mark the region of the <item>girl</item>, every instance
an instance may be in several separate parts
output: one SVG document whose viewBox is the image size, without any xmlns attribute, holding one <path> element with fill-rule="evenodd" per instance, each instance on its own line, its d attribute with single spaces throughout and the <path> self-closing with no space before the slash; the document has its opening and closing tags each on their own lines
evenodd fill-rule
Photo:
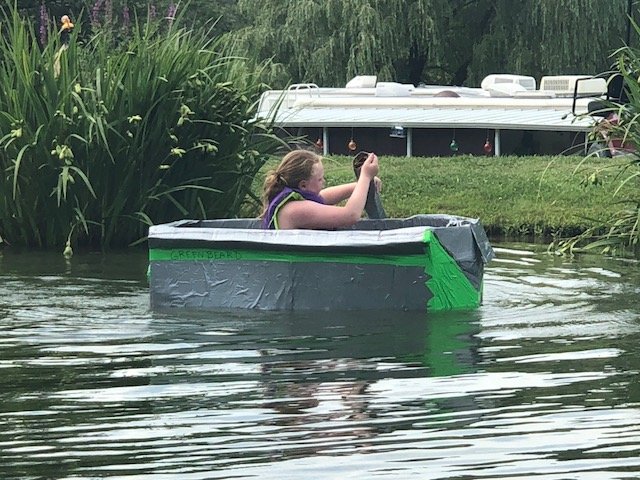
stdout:
<svg viewBox="0 0 640 480">
<path fill-rule="evenodd" d="M 360 219 L 364 208 L 370 183 L 373 178 L 378 191 L 381 185 L 380 179 L 376 176 L 379 170 L 377 155 L 370 153 L 363 165 L 357 182 L 325 188 L 324 169 L 321 157 L 313 152 L 305 150 L 295 150 L 288 153 L 275 170 L 270 172 L 265 179 L 263 197 L 263 227 L 273 229 L 332 229 L 351 226 Z M 344 206 L 334 205 L 348 198 Z"/>
</svg>

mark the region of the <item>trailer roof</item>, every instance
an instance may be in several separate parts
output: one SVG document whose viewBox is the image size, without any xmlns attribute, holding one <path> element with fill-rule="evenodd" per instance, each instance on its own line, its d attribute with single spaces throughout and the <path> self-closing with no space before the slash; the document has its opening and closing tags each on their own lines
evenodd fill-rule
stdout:
<svg viewBox="0 0 640 480">
<path fill-rule="evenodd" d="M 407 128 L 470 128 L 514 130 L 569 131 L 581 132 L 588 131 L 594 126 L 595 120 L 588 116 L 574 116 L 570 107 L 552 108 L 547 106 L 522 108 L 504 107 L 481 108 L 474 106 L 431 105 L 418 108 L 401 106 L 317 106 L 301 104 L 289 108 L 282 106 L 277 110 L 274 120 L 276 125 L 283 127 L 383 127 L 401 126 Z"/>
</svg>

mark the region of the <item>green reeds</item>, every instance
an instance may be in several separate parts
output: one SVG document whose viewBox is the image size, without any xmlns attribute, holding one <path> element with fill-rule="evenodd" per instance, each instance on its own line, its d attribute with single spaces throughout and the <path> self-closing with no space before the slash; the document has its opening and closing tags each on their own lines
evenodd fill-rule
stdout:
<svg viewBox="0 0 640 480">
<path fill-rule="evenodd" d="M 626 94 L 627 99 L 613 99 L 606 103 L 605 117 L 594 129 L 593 135 L 601 144 L 603 149 L 611 153 L 618 153 L 620 161 L 613 165 L 606 161 L 599 169 L 594 169 L 588 179 L 596 184 L 603 172 L 615 169 L 617 186 L 609 203 L 616 206 L 615 213 L 602 221 L 599 225 L 573 237 L 558 240 L 550 247 L 562 252 L 594 251 L 607 254 L 640 256 L 640 76 L 640 49 L 626 46 L 613 53 L 616 60 L 614 75 L 623 78 L 623 91 L 614 93 Z M 633 21 L 636 35 L 640 35 L 640 27 Z M 613 75 L 608 81 L 614 80 Z"/>
<path fill-rule="evenodd" d="M 206 32 L 187 31 L 165 25 L 148 23 L 135 25 L 128 38 L 115 42 L 110 35 L 97 34 L 81 45 L 77 38 L 83 22 L 79 21 L 67 47 L 62 45 L 55 31 L 49 35 L 50 42 L 42 47 L 32 26 L 18 14 L 14 6 L 8 4 L 1 10 L 0 23 L 4 36 L 0 37 L 0 194 L 0 239 L 15 246 L 60 247 L 69 243 L 105 247 L 128 245 L 145 237 L 148 225 L 183 218 L 215 218 L 236 216 L 256 171 L 279 143 L 266 123 L 254 120 L 255 100 L 260 90 L 259 72 L 251 70 L 243 59 L 229 56 L 220 42 L 207 40 Z"/>
</svg>

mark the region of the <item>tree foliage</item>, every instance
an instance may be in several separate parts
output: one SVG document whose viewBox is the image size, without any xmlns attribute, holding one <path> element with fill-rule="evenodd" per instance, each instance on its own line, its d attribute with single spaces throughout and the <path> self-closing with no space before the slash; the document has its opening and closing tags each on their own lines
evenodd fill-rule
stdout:
<svg viewBox="0 0 640 480">
<path fill-rule="evenodd" d="M 562 252 L 593 251 L 608 254 L 633 254 L 640 258 L 640 79 L 637 75 L 640 71 L 640 49 L 628 45 L 617 50 L 614 72 L 621 77 L 624 93 L 621 99 L 605 102 L 605 109 L 602 113 L 612 115 L 602 121 L 594 133 L 610 148 L 612 140 L 618 140 L 621 145 L 619 153 L 623 154 L 621 162 L 602 162 L 600 166 L 589 173 L 589 183 L 597 185 L 605 172 L 614 172 L 618 185 L 610 202 L 619 208 L 611 217 L 598 219 L 599 224 L 574 237 L 566 239 L 560 239 L 551 246 Z M 634 24 L 636 37 L 640 35 L 640 27 Z"/>
<path fill-rule="evenodd" d="M 476 85 L 489 73 L 516 73 L 537 76 L 567 73 L 598 73 L 609 68 L 611 53 L 623 44 L 627 23 L 627 0 L 569 0 L 561 1 L 496 0 L 264 0 L 258 9 L 253 0 L 238 0 L 239 12 L 246 26 L 233 34 L 245 54 L 261 59 L 272 58 L 276 67 L 273 82 L 278 83 L 311 81 L 324 85 L 341 85 L 355 74 L 377 74 L 380 79 L 415 83 L 443 83 Z"/>
<path fill-rule="evenodd" d="M 485 13 L 489 19 L 487 31 L 475 39 L 466 79 L 471 84 L 478 84 L 487 73 L 510 72 L 532 75 L 539 78 L 543 75 L 598 73 L 609 69 L 611 62 L 610 55 L 622 45 L 627 23 L 626 0 L 612 0 L 605 2 L 599 0 L 533 1 L 524 0 L 496 0 Z"/>
<path fill-rule="evenodd" d="M 297 0 L 274 0 L 263 2 L 263 8 L 257 9 L 251 0 L 239 0 L 240 14 L 247 19 L 246 27 L 237 31 L 234 35 L 245 52 L 249 52 L 259 58 L 273 58 L 274 62 L 281 67 L 281 81 L 312 81 L 323 85 L 341 84 L 356 74 L 377 74 L 381 80 L 390 80 L 400 77 L 411 77 L 416 65 L 437 62 L 441 47 L 438 43 L 443 34 L 437 31 L 443 3 L 438 0 L 418 0 L 377 2 L 368 0 Z"/>
<path fill-rule="evenodd" d="M 49 12 L 56 18 L 65 13 L 87 21 L 96 13 L 109 18 L 122 18 L 124 10 L 143 16 L 152 10 L 162 17 L 172 6 L 177 6 L 187 24 L 197 27 L 206 26 L 211 37 L 227 33 L 232 37 L 240 54 L 257 61 L 272 60 L 268 81 L 277 87 L 292 82 L 312 82 L 329 86 L 340 86 L 356 74 L 377 74 L 380 80 L 392 80 L 417 84 L 421 82 L 476 86 L 488 73 L 516 73 L 536 76 L 570 73 L 597 73 L 610 69 L 610 54 L 624 44 L 629 0 L 264 0 L 220 0 L 213 2 L 206 0 L 175 1 L 171 0 L 78 0 L 72 1 L 50 0 L 45 3 Z M 42 0 L 21 0 L 16 3 L 25 12 L 37 20 Z"/>
</svg>

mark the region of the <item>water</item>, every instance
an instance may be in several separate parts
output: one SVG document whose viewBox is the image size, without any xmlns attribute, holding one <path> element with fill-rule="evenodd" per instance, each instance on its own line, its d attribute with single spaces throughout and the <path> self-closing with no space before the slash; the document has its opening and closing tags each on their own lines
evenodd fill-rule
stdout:
<svg viewBox="0 0 640 480">
<path fill-rule="evenodd" d="M 605 479 L 640 478 L 640 305 L 640 275 L 637 262 L 590 257 L 571 260 L 548 256 L 532 245 L 501 245 L 485 276 L 485 303 L 478 311 L 424 316 L 404 313 L 343 314 L 205 313 L 180 310 L 153 314 L 148 308 L 144 253 L 78 255 L 67 263 L 59 254 L 4 254 L 0 261 L 0 478 L 95 479 L 309 479 L 413 478 L 428 479 Z"/>
</svg>

